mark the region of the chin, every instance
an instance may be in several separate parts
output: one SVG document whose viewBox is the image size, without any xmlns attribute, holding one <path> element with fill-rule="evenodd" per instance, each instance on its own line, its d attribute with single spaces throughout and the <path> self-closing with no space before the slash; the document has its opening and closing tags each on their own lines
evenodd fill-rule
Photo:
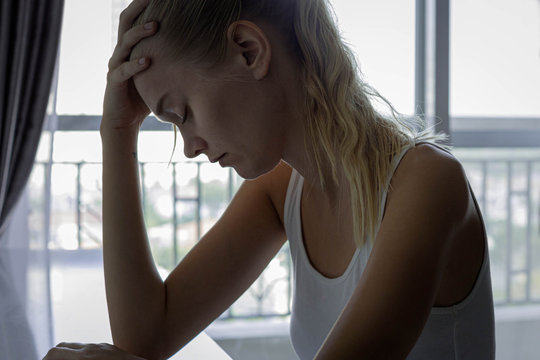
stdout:
<svg viewBox="0 0 540 360">
<path fill-rule="evenodd" d="M 263 163 L 251 164 L 253 165 L 248 167 L 242 166 L 232 166 L 235 170 L 239 176 L 246 180 L 254 180 L 263 175 L 273 170 L 279 163 L 279 161 L 272 163 L 274 162 L 268 163 Z"/>
</svg>

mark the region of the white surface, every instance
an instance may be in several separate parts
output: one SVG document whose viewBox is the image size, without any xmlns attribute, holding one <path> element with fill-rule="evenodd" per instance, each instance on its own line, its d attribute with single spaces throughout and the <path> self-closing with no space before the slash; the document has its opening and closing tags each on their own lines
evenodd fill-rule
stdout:
<svg viewBox="0 0 540 360">
<path fill-rule="evenodd" d="M 217 341 L 231 339 L 243 339 L 281 337 L 289 337 L 290 316 L 285 318 L 271 318 L 256 320 L 242 320 L 240 319 L 232 321 L 216 321 L 207 327 L 205 331 L 211 338 Z"/>
<path fill-rule="evenodd" d="M 182 349 L 169 359 L 176 360 L 198 360 L 202 359 L 221 360 L 232 360 L 219 345 L 210 338 L 206 333 L 202 332 Z"/>
</svg>

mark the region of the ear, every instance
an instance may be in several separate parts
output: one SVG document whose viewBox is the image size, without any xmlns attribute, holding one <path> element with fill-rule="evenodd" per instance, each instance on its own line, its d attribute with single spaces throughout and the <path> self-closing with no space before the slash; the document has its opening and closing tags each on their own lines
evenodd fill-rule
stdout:
<svg viewBox="0 0 540 360">
<path fill-rule="evenodd" d="M 230 55 L 235 63 L 243 67 L 247 70 L 251 72 L 252 76 L 257 80 L 262 80 L 267 76 L 269 69 L 271 58 L 271 46 L 269 41 L 262 29 L 252 22 L 244 20 L 239 20 L 230 25 L 227 35 Z"/>
</svg>

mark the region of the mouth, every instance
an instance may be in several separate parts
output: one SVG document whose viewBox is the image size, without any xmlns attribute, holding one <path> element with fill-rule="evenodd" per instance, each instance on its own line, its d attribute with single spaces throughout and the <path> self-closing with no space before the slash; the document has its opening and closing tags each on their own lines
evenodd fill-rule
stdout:
<svg viewBox="0 0 540 360">
<path fill-rule="evenodd" d="M 210 160 L 211 163 L 215 163 L 222 159 L 226 154 L 225 152 L 224 155 L 223 153 L 220 157 L 213 159 L 215 160 Z"/>
</svg>

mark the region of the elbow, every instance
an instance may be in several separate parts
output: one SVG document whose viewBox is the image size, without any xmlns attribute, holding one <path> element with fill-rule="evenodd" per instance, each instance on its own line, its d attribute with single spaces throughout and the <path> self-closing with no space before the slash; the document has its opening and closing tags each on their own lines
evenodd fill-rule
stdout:
<svg viewBox="0 0 540 360">
<path fill-rule="evenodd" d="M 149 314 L 143 312 L 139 315 L 142 319 L 136 323 L 129 325 L 131 326 L 118 331 L 112 330 L 113 344 L 120 349 L 128 353 L 139 357 L 145 360 L 155 360 L 168 359 L 171 354 L 167 354 L 168 344 L 168 339 L 164 319 L 161 317 L 149 324 L 148 320 Z"/>
<path fill-rule="evenodd" d="M 113 344 L 118 348 L 123 351 L 127 353 L 141 358 L 145 360 L 162 360 L 170 358 L 163 352 L 164 346 L 159 342 L 142 344 L 141 342 L 131 341 L 132 342 L 122 341 L 118 341 L 113 339 Z"/>
</svg>

